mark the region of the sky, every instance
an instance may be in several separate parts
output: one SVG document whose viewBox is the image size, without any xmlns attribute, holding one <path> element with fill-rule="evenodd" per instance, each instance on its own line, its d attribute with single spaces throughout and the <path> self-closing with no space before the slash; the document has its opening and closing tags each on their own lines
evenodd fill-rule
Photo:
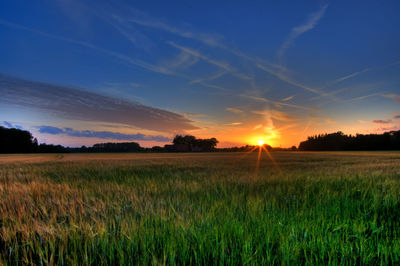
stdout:
<svg viewBox="0 0 400 266">
<path fill-rule="evenodd" d="M 400 128 L 400 0 L 377 1 L 224 1 L 131 1 L 39 0 L 35 1 L 5 0 L 0 3 L 0 126 L 27 129 L 42 143 L 60 144 L 73 147 L 105 142 L 135 141 L 145 147 L 162 146 L 170 142 L 176 134 L 190 134 L 200 138 L 216 137 L 219 141 L 218 148 L 254 144 L 261 140 L 275 147 L 288 147 L 297 145 L 311 135 L 341 131 L 347 134 L 382 133 Z"/>
</svg>

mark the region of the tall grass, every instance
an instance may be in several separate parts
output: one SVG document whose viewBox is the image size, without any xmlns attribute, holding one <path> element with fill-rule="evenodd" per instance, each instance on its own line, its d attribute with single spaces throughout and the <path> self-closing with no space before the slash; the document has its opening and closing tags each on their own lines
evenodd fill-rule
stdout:
<svg viewBox="0 0 400 266">
<path fill-rule="evenodd" d="M 265 264 L 322 264 L 327 265 L 346 264 L 400 264 L 400 153 L 274 153 L 273 155 L 282 171 L 278 171 L 267 157 L 263 157 L 257 174 L 254 173 L 257 155 L 229 154 L 198 155 L 194 158 L 179 157 L 172 159 L 100 161 L 55 162 L 31 164 L 21 163 L 0 165 L 0 262 L 11 265 L 24 264 Z"/>
</svg>

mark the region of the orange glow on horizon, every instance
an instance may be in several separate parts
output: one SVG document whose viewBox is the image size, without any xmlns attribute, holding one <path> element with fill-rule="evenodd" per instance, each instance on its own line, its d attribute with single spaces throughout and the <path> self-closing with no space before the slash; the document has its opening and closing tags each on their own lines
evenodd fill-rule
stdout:
<svg viewBox="0 0 400 266">
<path fill-rule="evenodd" d="M 258 146 L 269 145 L 273 146 L 275 143 L 275 141 L 268 137 L 262 136 L 263 137 L 258 136 L 254 136 L 254 137 L 249 138 L 248 144 Z"/>
</svg>

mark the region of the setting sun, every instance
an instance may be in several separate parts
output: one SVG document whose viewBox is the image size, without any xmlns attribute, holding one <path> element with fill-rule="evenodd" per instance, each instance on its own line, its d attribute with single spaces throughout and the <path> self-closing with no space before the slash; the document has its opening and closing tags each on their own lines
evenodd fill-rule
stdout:
<svg viewBox="0 0 400 266">
<path fill-rule="evenodd" d="M 260 146 L 264 145 L 264 141 L 262 140 L 258 140 L 258 145 Z"/>
</svg>

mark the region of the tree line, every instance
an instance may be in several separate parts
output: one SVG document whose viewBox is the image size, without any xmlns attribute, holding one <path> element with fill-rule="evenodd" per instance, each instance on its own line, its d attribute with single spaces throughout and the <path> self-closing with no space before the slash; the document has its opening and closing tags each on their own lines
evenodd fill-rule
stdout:
<svg viewBox="0 0 400 266">
<path fill-rule="evenodd" d="M 386 132 L 382 134 L 365 134 L 347 135 L 340 131 L 338 132 L 327 134 L 322 134 L 308 137 L 306 141 L 301 142 L 299 146 L 299 150 L 310 151 L 323 151 L 356 150 L 400 150 L 400 130 L 398 131 L 394 131 Z"/>
<path fill-rule="evenodd" d="M 188 135 L 184 136 L 180 135 L 176 135 L 171 145 L 159 146 L 155 146 L 151 148 L 147 148 L 141 147 L 137 142 L 111 143 L 103 143 L 95 144 L 90 147 L 83 146 L 78 148 L 73 148 L 43 143 L 39 145 L 37 140 L 29 131 L 12 128 L 7 128 L 0 126 L 0 153 L 85 153 L 108 152 L 208 152 L 212 151 L 223 152 L 246 152 L 251 150 L 255 150 L 256 146 L 248 145 L 240 147 L 220 148 L 215 148 L 219 141 L 215 138 L 203 139 Z M 300 143 L 298 150 L 309 151 L 329 151 L 352 150 L 400 150 L 400 130 L 398 131 L 392 131 L 381 134 L 366 134 L 346 135 L 342 132 L 338 132 L 327 134 L 321 134 L 308 137 L 307 140 Z M 274 148 L 265 144 L 264 146 L 267 150 L 278 151 L 283 151 L 296 150 L 295 146 L 288 148 Z"/>
<path fill-rule="evenodd" d="M 84 146 L 77 148 L 65 147 L 61 145 L 45 144 L 46 143 L 38 144 L 37 140 L 29 131 L 13 128 L 7 128 L 0 126 L 0 153 L 83 153 L 116 152 L 205 152 L 214 151 L 218 141 L 216 138 L 204 139 L 200 139 L 190 135 L 185 136 L 177 135 L 174 139 L 172 145 L 165 145 L 164 147 L 156 146 L 149 148 L 141 147 L 137 142 L 110 143 L 99 143 L 89 147 Z"/>
<path fill-rule="evenodd" d="M 173 140 L 173 145 L 166 145 L 166 148 L 175 151 L 185 151 L 189 152 L 194 151 L 201 151 L 205 152 L 208 151 L 213 151 L 218 143 L 218 141 L 216 138 L 204 139 L 199 139 L 194 136 L 190 135 L 183 136 L 181 135 L 176 135 L 174 139 Z"/>
</svg>

